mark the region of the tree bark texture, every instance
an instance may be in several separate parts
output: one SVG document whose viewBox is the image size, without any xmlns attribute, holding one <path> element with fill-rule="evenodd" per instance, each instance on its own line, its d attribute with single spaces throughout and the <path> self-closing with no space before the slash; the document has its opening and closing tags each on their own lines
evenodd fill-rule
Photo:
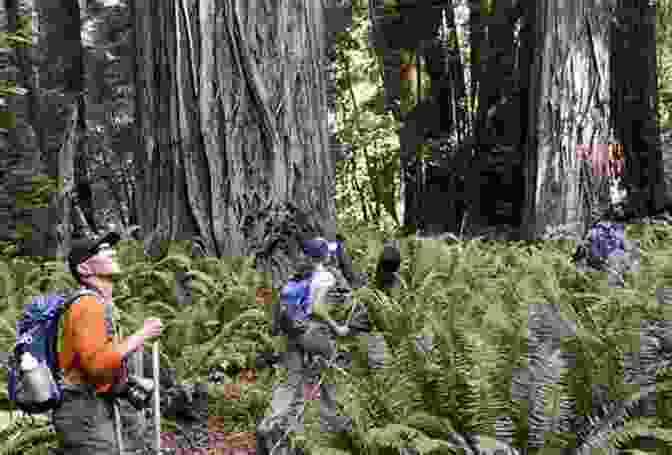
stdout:
<svg viewBox="0 0 672 455">
<path fill-rule="evenodd" d="M 87 138 L 85 86 L 84 51 L 81 39 L 82 24 L 79 0 L 60 0 L 56 3 L 42 3 L 42 7 L 48 27 L 48 34 L 54 36 L 60 26 L 63 51 L 59 51 L 63 66 L 63 84 L 67 113 L 70 120 L 66 125 L 58 151 L 56 164 L 50 158 L 48 170 L 50 176 L 59 180 L 60 186 L 58 194 L 53 197 L 50 203 L 56 208 L 57 219 L 53 221 L 58 233 L 56 251 L 57 257 L 65 257 L 69 251 L 73 230 L 73 219 L 77 212 L 73 210 L 75 182 L 75 160 L 78 155 L 84 156 Z M 50 255 L 54 248 L 50 248 Z"/>
<path fill-rule="evenodd" d="M 534 42 L 537 46 L 532 61 L 528 96 L 529 106 L 528 130 L 524 154 L 526 189 L 523 219 L 523 235 L 527 238 L 539 238 L 547 226 L 577 223 L 576 232 L 582 234 L 589 216 L 589 205 L 586 200 L 590 187 L 583 186 L 580 171 L 583 164 L 577 160 L 576 145 L 581 144 L 604 144 L 608 142 L 611 116 L 610 101 L 610 20 L 609 3 L 592 0 L 542 0 L 528 6 L 534 19 Z"/>
<path fill-rule="evenodd" d="M 291 269 L 290 260 L 298 251 L 295 234 L 306 232 L 333 235 L 335 230 L 334 161 L 328 152 L 325 74 L 325 20 L 321 2 L 246 0 L 148 0 L 133 2 L 136 43 L 136 115 L 140 145 L 137 151 L 139 192 L 138 219 L 145 233 L 160 232 L 164 240 L 199 239 L 209 255 L 255 255 L 261 268 L 272 273 L 274 282 L 284 279 Z"/>
<path fill-rule="evenodd" d="M 664 181 L 661 150 L 656 115 L 656 9 L 649 1 L 618 0 L 617 16 L 613 24 L 614 40 L 612 40 L 612 108 L 615 113 L 616 134 L 624 146 L 625 158 L 625 182 L 629 190 L 630 201 L 635 213 L 640 216 L 661 210 L 664 205 Z M 632 68 L 638 68 L 637 72 L 633 73 Z"/>
</svg>

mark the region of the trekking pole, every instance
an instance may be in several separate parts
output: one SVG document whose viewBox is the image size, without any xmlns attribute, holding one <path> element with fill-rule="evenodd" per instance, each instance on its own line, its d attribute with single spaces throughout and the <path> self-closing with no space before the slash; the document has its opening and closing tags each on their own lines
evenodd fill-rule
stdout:
<svg viewBox="0 0 672 455">
<path fill-rule="evenodd" d="M 122 431 L 120 414 L 119 410 L 118 401 L 115 399 L 113 402 L 113 407 L 115 422 L 115 426 L 117 442 L 119 453 L 120 455 L 124 455 L 124 449 Z"/>
<path fill-rule="evenodd" d="M 160 410 L 159 380 L 159 347 L 158 341 L 154 343 L 152 348 L 153 352 L 153 368 L 154 390 L 154 415 L 155 437 L 155 446 L 156 454 L 159 455 L 161 451 Z"/>
<path fill-rule="evenodd" d="M 119 455 L 124 455 L 123 435 L 122 430 L 122 425 L 119 408 L 119 402 L 116 398 L 112 398 L 112 402 L 114 418 L 115 422 L 115 430 Z M 120 327 L 118 330 L 119 335 L 123 335 L 123 328 Z"/>
</svg>

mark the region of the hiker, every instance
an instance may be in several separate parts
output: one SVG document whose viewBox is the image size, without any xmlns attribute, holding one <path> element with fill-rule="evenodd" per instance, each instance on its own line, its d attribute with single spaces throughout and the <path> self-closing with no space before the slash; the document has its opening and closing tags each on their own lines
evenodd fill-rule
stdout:
<svg viewBox="0 0 672 455">
<path fill-rule="evenodd" d="M 400 281 L 398 273 L 401 265 L 401 256 L 398 241 L 392 240 L 385 243 L 377 264 L 375 276 L 375 287 L 380 290 L 389 294 L 391 293 L 393 289 L 398 289 L 400 285 Z"/>
<path fill-rule="evenodd" d="M 288 382 L 275 388 L 271 405 L 273 413 L 257 424 L 257 454 L 269 455 L 274 446 L 276 448 L 272 455 L 287 454 L 289 449 L 285 432 L 291 427 L 297 430 L 302 428 L 304 405 L 304 384 L 317 384 L 320 374 L 326 366 L 326 361 L 333 360 L 336 352 L 336 337 L 349 336 L 350 330 L 347 325 L 341 325 L 332 320 L 325 308 L 330 304 L 327 294 L 338 282 L 333 273 L 329 271 L 326 264 L 330 261 L 329 242 L 319 237 L 302 242 L 303 250 L 308 260 L 306 264 L 302 265 L 290 283 L 303 283 L 308 280 L 309 309 L 301 327 L 298 331 L 284 312 L 280 317 L 279 324 L 282 328 L 281 334 L 287 335 L 287 351 L 284 356 L 284 365 L 288 370 Z M 320 420 L 323 431 L 351 431 L 351 419 L 337 414 L 335 394 L 335 385 L 320 383 Z"/>
<path fill-rule="evenodd" d="M 341 235 L 336 235 L 336 241 L 327 241 L 329 253 L 322 265 L 334 276 L 336 282 L 327 292 L 327 301 L 332 304 L 347 305 L 351 303 L 351 291 L 366 285 L 368 281 L 365 274 L 359 275 L 354 272 L 352 262 L 345 245 L 345 240 Z M 257 369 L 269 368 L 282 360 L 283 355 L 271 352 L 263 352 L 258 354 L 255 364 Z M 360 305 L 357 312 L 353 315 L 351 328 L 355 332 L 366 332 L 368 316 L 364 307 Z M 271 335 L 276 336 L 280 335 L 280 329 L 277 325 L 277 317 L 274 315 L 274 322 L 271 331 Z M 306 272 L 312 270 L 313 263 L 299 265 L 300 269 L 305 268 Z M 301 240 L 301 244 L 314 239 L 306 236 Z M 213 368 L 212 373 L 214 377 L 216 373 Z"/>
<path fill-rule="evenodd" d="M 608 283 L 609 287 L 624 287 L 626 273 L 635 273 L 639 271 L 640 257 L 641 256 L 639 243 L 625 238 L 625 225 L 608 221 L 600 221 L 594 223 L 590 228 L 585 238 L 579 242 L 572 259 L 578 271 L 582 272 L 591 271 L 598 271 L 607 272 Z"/>
<path fill-rule="evenodd" d="M 74 239 L 68 258 L 70 271 L 81 286 L 93 290 L 96 295 L 86 295 L 77 299 L 63 316 L 62 349 L 58 353 L 58 362 L 63 371 L 63 398 L 61 404 L 52 414 L 53 424 L 58 435 L 62 451 L 70 455 L 117 455 L 119 451 L 112 404 L 115 399 L 111 393 L 113 385 L 123 384 L 128 380 L 127 359 L 129 354 L 141 348 L 147 340 L 160 335 L 163 327 L 160 319 L 152 318 L 145 320 L 143 328 L 123 340 L 119 340 L 114 329 L 112 316 L 114 307 L 112 297 L 115 276 L 121 272 L 113 247 L 121 239 L 117 233 L 111 232 L 98 240 L 87 238 Z"/>
<path fill-rule="evenodd" d="M 352 288 L 357 288 L 363 286 L 365 280 L 355 274 L 353 267 L 352 261 L 345 247 L 345 238 L 340 235 L 336 235 L 336 242 L 332 242 L 331 245 L 337 246 L 335 254 L 329 256 L 335 259 L 334 264 L 342 274 L 345 279 Z"/>
</svg>

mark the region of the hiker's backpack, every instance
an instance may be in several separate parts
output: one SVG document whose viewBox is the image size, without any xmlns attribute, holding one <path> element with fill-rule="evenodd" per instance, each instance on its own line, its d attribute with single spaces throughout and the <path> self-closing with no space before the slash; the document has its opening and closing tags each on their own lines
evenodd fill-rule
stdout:
<svg viewBox="0 0 672 455">
<path fill-rule="evenodd" d="M 57 408 L 62 401 L 62 372 L 58 364 L 57 347 L 61 317 L 78 298 L 87 295 L 96 295 L 95 291 L 89 289 L 82 288 L 75 290 L 69 290 L 33 297 L 30 303 L 25 306 L 23 314 L 17 323 L 16 334 L 16 342 L 10 353 L 9 365 L 8 394 L 10 401 L 16 404 L 17 408 L 29 414 L 41 414 Z M 27 353 L 33 358 L 32 363 L 38 367 L 24 373 L 22 369 L 22 356 Z"/>
<path fill-rule="evenodd" d="M 314 273 L 308 273 L 302 277 L 290 279 L 280 292 L 280 299 L 276 304 L 277 312 L 275 317 L 278 323 L 274 325 L 275 330 L 273 335 L 286 335 L 307 354 L 318 355 L 329 358 L 334 354 L 335 345 L 331 339 L 331 329 L 324 325 L 311 320 L 312 308 L 311 287 L 314 277 Z"/>
<path fill-rule="evenodd" d="M 599 222 L 592 227 L 589 234 L 590 248 L 590 254 L 592 258 L 601 262 L 606 261 L 608 257 L 617 254 L 625 254 L 625 229 L 623 224 L 603 222 Z"/>
<path fill-rule="evenodd" d="M 281 334 L 293 336 L 298 335 L 305 327 L 305 322 L 310 316 L 312 312 L 312 304 L 310 296 L 310 290 L 313 274 L 311 273 L 304 276 L 300 279 L 292 278 L 287 283 L 281 290 L 279 300 L 275 305 L 274 314 L 276 322 L 274 335 L 279 335 Z"/>
</svg>

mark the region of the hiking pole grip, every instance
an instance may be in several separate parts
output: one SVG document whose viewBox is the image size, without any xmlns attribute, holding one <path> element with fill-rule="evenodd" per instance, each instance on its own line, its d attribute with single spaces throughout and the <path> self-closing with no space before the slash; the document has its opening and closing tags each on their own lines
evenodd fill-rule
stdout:
<svg viewBox="0 0 672 455">
<path fill-rule="evenodd" d="M 153 357 L 153 369 L 154 391 L 154 415 L 155 437 L 155 446 L 156 454 L 159 455 L 161 451 L 160 410 L 159 378 L 159 346 L 158 341 L 153 343 L 152 349 Z"/>
</svg>

